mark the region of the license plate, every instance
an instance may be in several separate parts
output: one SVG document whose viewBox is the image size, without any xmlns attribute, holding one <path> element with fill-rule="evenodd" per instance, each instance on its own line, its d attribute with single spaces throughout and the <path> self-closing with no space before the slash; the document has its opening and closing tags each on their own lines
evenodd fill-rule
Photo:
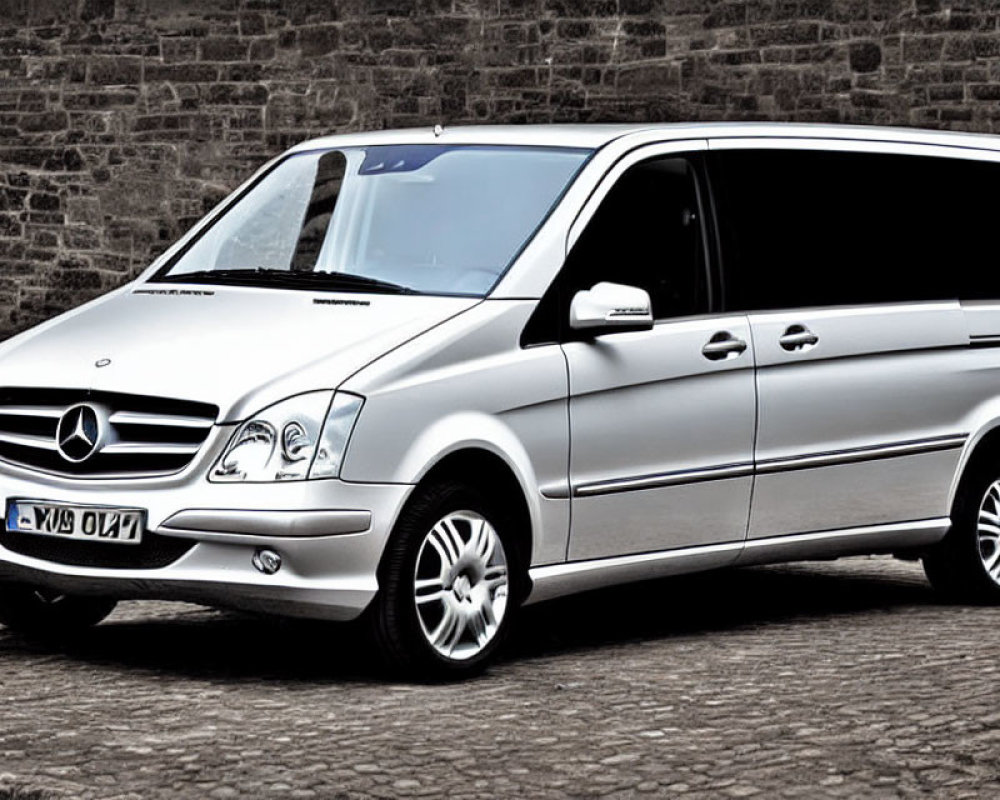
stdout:
<svg viewBox="0 0 1000 800">
<path fill-rule="evenodd" d="M 144 526 L 145 512 L 141 510 L 90 506 L 80 506 L 32 500 L 11 500 L 8 504 L 6 516 L 6 531 L 42 535 L 77 540 L 124 544 L 137 544 L 141 542 Z"/>
</svg>

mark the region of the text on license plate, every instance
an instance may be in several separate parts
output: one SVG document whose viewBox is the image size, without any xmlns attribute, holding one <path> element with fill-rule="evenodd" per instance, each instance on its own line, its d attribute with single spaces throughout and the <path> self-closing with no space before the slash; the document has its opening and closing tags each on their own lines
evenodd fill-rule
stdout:
<svg viewBox="0 0 1000 800">
<path fill-rule="evenodd" d="M 46 535 L 82 540 L 113 542 L 124 544 L 139 544 L 142 537 L 144 514 L 142 510 L 76 506 L 19 500 L 10 502 L 7 510 L 6 527 L 8 531 Z"/>
</svg>

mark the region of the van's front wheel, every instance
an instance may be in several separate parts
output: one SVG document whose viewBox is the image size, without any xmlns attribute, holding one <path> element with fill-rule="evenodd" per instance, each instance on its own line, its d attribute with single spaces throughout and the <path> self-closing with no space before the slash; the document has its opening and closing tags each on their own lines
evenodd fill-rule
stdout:
<svg viewBox="0 0 1000 800">
<path fill-rule="evenodd" d="M 952 524 L 951 530 L 943 540 L 923 557 L 925 572 L 933 587 L 949 599 L 981 603 L 1000 603 L 1000 477 L 995 469 L 978 469 L 960 487 L 951 516 Z"/>
<path fill-rule="evenodd" d="M 445 483 L 424 490 L 409 504 L 392 536 L 380 572 L 380 593 L 368 614 L 376 643 L 392 668 L 412 675 L 435 678 L 464 676 L 478 671 L 490 661 L 505 638 L 515 612 L 520 565 L 508 515 L 476 490 L 456 483 Z"/>
</svg>

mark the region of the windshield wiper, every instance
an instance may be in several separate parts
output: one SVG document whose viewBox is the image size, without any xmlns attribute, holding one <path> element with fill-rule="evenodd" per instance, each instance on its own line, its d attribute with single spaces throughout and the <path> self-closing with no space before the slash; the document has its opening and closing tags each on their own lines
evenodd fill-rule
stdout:
<svg viewBox="0 0 1000 800">
<path fill-rule="evenodd" d="M 256 267 L 254 268 L 204 270 L 161 276 L 152 282 L 166 282 L 250 286 L 262 286 L 308 290 L 338 290 L 375 293 L 405 294 L 409 295 L 422 294 L 417 290 L 403 285 L 355 274 L 340 272 L 293 271 L 284 269 Z"/>
</svg>

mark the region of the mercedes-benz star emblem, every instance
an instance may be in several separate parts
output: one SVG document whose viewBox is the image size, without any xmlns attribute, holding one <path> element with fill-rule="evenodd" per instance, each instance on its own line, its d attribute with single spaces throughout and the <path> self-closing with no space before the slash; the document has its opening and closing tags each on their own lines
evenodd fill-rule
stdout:
<svg viewBox="0 0 1000 800">
<path fill-rule="evenodd" d="M 102 442 L 103 428 L 101 414 L 97 409 L 87 404 L 79 404 L 68 409 L 60 419 L 56 434 L 57 446 L 60 453 L 66 460 L 77 463 L 86 460 L 98 450 Z"/>
</svg>

